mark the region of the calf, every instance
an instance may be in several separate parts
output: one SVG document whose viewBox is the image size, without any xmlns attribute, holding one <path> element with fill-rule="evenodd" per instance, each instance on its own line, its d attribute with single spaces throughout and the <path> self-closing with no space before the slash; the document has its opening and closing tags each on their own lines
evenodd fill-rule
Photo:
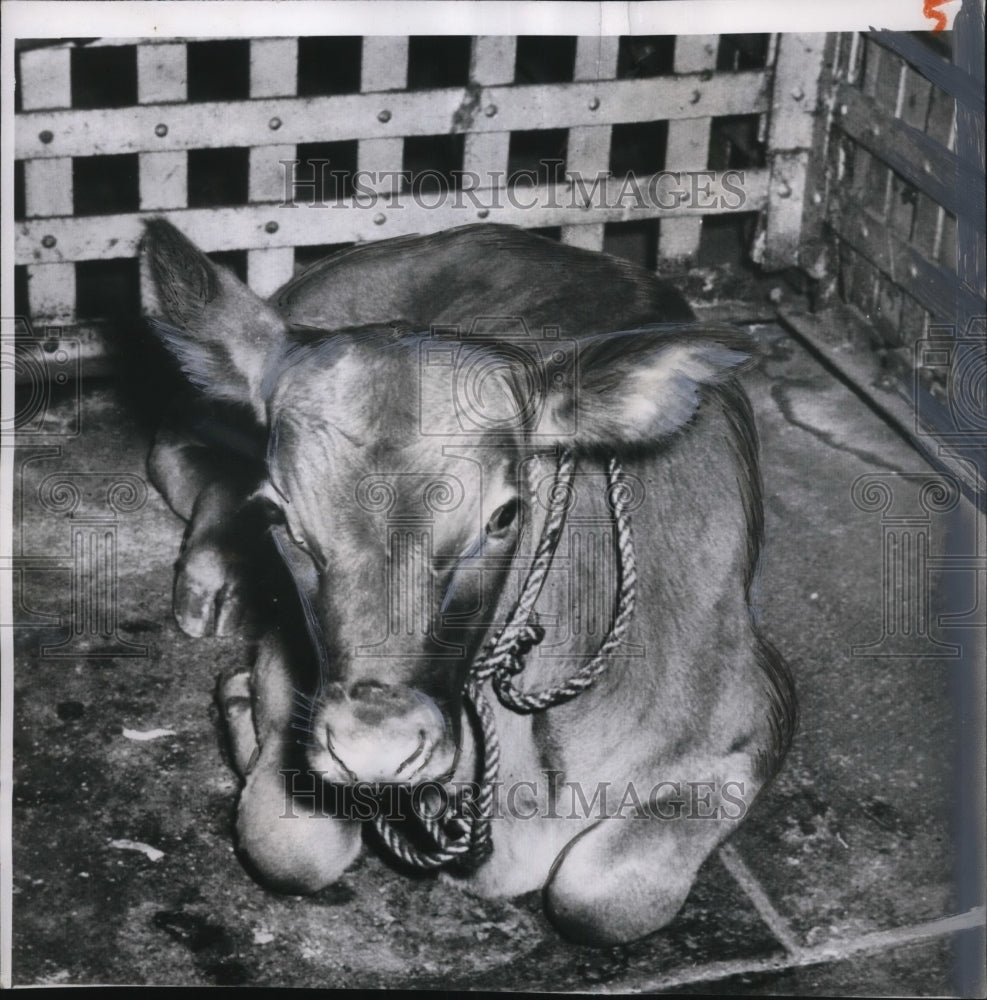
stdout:
<svg viewBox="0 0 987 1000">
<path fill-rule="evenodd" d="M 234 759 L 243 780 L 236 821 L 240 855 L 262 882 L 293 893 L 314 892 L 338 879 L 360 850 L 365 813 L 349 808 L 362 789 L 422 791 L 449 807 L 441 819 L 429 813 L 410 835 L 377 811 L 374 824 L 385 845 L 411 864 L 452 867 L 472 891 L 492 897 L 542 889 L 548 916 L 571 938 L 598 943 L 628 941 L 665 925 L 680 908 L 704 858 L 740 821 L 783 757 L 796 720 L 789 673 L 755 625 L 750 602 L 762 527 L 756 436 L 749 404 L 734 378 L 750 360 L 747 338 L 731 327 L 699 324 L 678 291 L 628 262 L 570 247 L 507 226 L 481 225 L 357 246 L 317 263 L 263 302 L 162 219 L 148 223 L 144 251 L 154 290 L 150 323 L 205 399 L 242 410 L 264 441 L 261 462 L 218 460 L 208 444 L 175 427 L 162 433 L 149 462 L 155 484 L 189 525 L 175 580 L 175 616 L 190 635 L 236 630 L 252 615 L 246 596 L 251 572 L 231 527 L 246 509 L 261 512 L 294 584 L 301 626 L 272 627 L 261 640 L 251 675 L 230 674 L 222 687 Z M 297 795 L 296 778 L 319 776 L 321 795 Z"/>
</svg>

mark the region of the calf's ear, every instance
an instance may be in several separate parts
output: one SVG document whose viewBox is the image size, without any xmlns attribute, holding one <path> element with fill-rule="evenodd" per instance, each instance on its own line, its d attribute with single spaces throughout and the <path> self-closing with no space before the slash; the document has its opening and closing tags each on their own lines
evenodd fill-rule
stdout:
<svg viewBox="0 0 987 1000">
<path fill-rule="evenodd" d="M 285 349 L 286 326 L 276 312 L 225 268 L 215 264 L 174 226 L 162 219 L 148 220 L 142 247 L 142 261 L 150 280 L 145 283 L 144 310 L 151 328 L 177 360 L 186 377 L 211 398 L 248 405 L 261 423 L 266 422 L 265 377 Z"/>
<path fill-rule="evenodd" d="M 701 401 L 702 387 L 723 382 L 750 365 L 754 348 L 750 339 L 734 327 L 705 324 L 663 325 L 595 337 L 580 342 L 573 377 L 549 386 L 539 437 L 547 433 L 561 444 L 576 449 L 649 444 L 682 430 L 693 418 Z"/>
</svg>

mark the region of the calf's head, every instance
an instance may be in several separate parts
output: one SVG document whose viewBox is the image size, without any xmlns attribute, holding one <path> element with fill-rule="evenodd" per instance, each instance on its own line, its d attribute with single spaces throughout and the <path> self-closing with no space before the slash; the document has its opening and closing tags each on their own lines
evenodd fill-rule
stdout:
<svg viewBox="0 0 987 1000">
<path fill-rule="evenodd" d="M 309 716 L 310 763 L 336 781 L 417 781 L 443 779 L 454 767 L 461 739 L 462 693 L 470 664 L 498 615 L 498 604 L 513 556 L 533 522 L 524 463 L 536 452 L 618 449 L 655 443 L 685 427 L 701 402 L 701 385 L 722 380 L 746 360 L 746 341 L 730 328 L 653 328 L 582 339 L 572 363 L 560 369 L 547 352 L 489 340 L 441 341 L 382 316 L 380 325 L 331 332 L 333 317 L 324 316 L 325 331 L 289 329 L 277 313 L 165 222 L 150 223 L 144 249 L 157 292 L 151 323 L 189 377 L 207 396 L 248 406 L 268 434 L 268 476 L 252 500 L 268 510 L 276 541 L 298 587 L 323 677 Z M 470 325 L 468 276 L 462 292 L 464 324 Z M 446 363 L 432 363 L 437 342 L 444 346 Z M 411 283 L 424 264 L 416 260 L 407 273 Z"/>
</svg>

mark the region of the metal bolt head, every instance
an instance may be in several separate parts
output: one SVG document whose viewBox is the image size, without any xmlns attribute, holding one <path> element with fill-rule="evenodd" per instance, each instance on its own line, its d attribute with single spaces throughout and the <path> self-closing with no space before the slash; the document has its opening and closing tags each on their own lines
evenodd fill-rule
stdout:
<svg viewBox="0 0 987 1000">
<path fill-rule="evenodd" d="M 53 141 L 54 137 L 53 133 L 49 130 L 44 130 L 39 133 L 39 140 L 45 144 L 49 144 Z"/>
<path fill-rule="evenodd" d="M 491 118 L 495 116 L 498 112 L 498 108 L 495 104 L 490 104 L 484 109 L 484 113 L 486 117 Z"/>
<path fill-rule="evenodd" d="M 477 217 L 481 219 L 486 219 L 489 215 L 489 209 L 485 208 L 482 208 L 477 211 Z"/>
<path fill-rule="evenodd" d="M 269 234 L 273 234 L 277 232 L 279 228 L 279 224 L 275 221 L 271 220 L 273 221 L 268 221 L 265 225 L 265 231 Z"/>
<path fill-rule="evenodd" d="M 57 240 L 55 236 L 49 234 L 44 236 L 41 241 L 42 246 L 48 249 L 52 248 L 57 245 Z"/>
<path fill-rule="evenodd" d="M 275 116 L 270 119 L 268 125 L 269 129 L 273 131 L 280 129 L 282 125 L 282 121 L 279 117 Z"/>
<path fill-rule="evenodd" d="M 701 93 L 698 89 L 692 91 L 689 99 L 691 104 L 697 104 L 701 99 Z"/>
<path fill-rule="evenodd" d="M 777 194 L 779 198 L 784 199 L 790 198 L 792 194 L 792 190 L 790 186 L 787 182 L 782 181 L 777 188 Z"/>
<path fill-rule="evenodd" d="M 168 127 L 165 123 L 160 123 L 155 126 L 154 132 L 157 137 L 165 137 L 168 133 Z"/>
<path fill-rule="evenodd" d="M 812 202 L 816 205 L 821 204 L 822 200 L 822 195 L 819 191 L 814 191 L 812 197 Z"/>
<path fill-rule="evenodd" d="M 791 92 L 792 98 L 796 101 L 802 101 L 805 95 L 804 91 L 801 87 L 797 86 Z"/>
<path fill-rule="evenodd" d="M 599 98 L 594 96 L 589 102 L 589 109 L 593 111 L 597 110 L 600 106 L 600 102 Z"/>
<path fill-rule="evenodd" d="M 378 121 L 385 124 L 391 120 L 392 114 L 389 109 L 383 109 L 377 113 L 377 117 Z"/>
<path fill-rule="evenodd" d="M 384 224 L 386 221 L 386 216 L 382 213 L 377 213 L 373 218 L 374 224 L 379 226 Z"/>
</svg>

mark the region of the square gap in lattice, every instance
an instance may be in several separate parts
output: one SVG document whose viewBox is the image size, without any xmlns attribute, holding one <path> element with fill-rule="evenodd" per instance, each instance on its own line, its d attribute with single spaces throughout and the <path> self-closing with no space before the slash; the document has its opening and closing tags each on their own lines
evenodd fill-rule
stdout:
<svg viewBox="0 0 987 1000">
<path fill-rule="evenodd" d="M 750 249 L 756 232 L 758 217 L 756 212 L 735 212 L 703 216 L 697 262 L 700 267 L 745 266 L 750 265 Z"/>
<path fill-rule="evenodd" d="M 721 35 L 717 55 L 716 70 L 721 71 L 740 71 L 766 68 L 770 45 L 771 34 L 765 33 L 755 34 L 731 34 Z"/>
<path fill-rule="evenodd" d="M 520 84 L 539 84 L 569 82 L 573 80 L 577 39 L 572 36 L 518 36 L 517 41 L 514 82 Z"/>
<path fill-rule="evenodd" d="M 343 141 L 299 144 L 296 148 L 297 164 L 294 170 L 293 201 L 298 205 L 317 207 L 333 204 L 354 195 L 353 176 L 357 170 L 358 154 L 357 140 L 341 140 Z"/>
<path fill-rule="evenodd" d="M 85 261 L 76 263 L 76 314 L 79 321 L 119 320 L 139 315 L 140 309 L 139 263 L 135 258 L 120 259 Z"/>
<path fill-rule="evenodd" d="M 188 101 L 193 102 L 237 100 L 247 99 L 250 94 L 250 40 L 217 40 L 188 43 L 187 48 L 187 61 Z"/>
<path fill-rule="evenodd" d="M 296 276 L 302 273 L 309 268 L 329 257 L 353 246 L 353 242 L 346 242 L 335 244 L 328 244 L 296 247 L 294 251 L 294 262 L 293 271 Z"/>
<path fill-rule="evenodd" d="M 653 122 L 621 124 L 613 126 L 612 132 L 609 169 L 615 177 L 621 178 L 630 173 L 646 176 L 656 173 L 665 167 L 668 133 L 668 124 L 665 120 Z M 669 168 L 674 169 L 676 165 L 670 163 Z"/>
<path fill-rule="evenodd" d="M 764 166 L 766 161 L 764 145 L 759 138 L 760 122 L 760 115 L 723 116 L 712 119 L 707 164 L 713 170 L 756 168 Z"/>
<path fill-rule="evenodd" d="M 604 252 L 624 259 L 653 271 L 657 265 L 657 259 L 659 224 L 656 220 L 636 220 L 631 222 L 607 223 L 604 228 Z"/>
<path fill-rule="evenodd" d="M 95 108 L 133 106 L 137 104 L 137 69 L 136 46 L 75 47 L 70 53 L 71 96 L 73 108 Z"/>
<path fill-rule="evenodd" d="M 13 215 L 15 222 L 24 219 L 26 214 L 25 175 L 25 160 L 15 160 L 13 175 Z"/>
<path fill-rule="evenodd" d="M 247 204 L 248 199 L 249 179 L 249 149 L 228 148 L 192 150 L 188 151 L 188 206 L 193 208 Z"/>
<path fill-rule="evenodd" d="M 452 135 L 441 135 L 409 137 L 404 140 L 403 169 L 410 176 L 402 180 L 402 188 L 416 194 L 458 190 L 461 186 L 461 175 L 464 157 L 464 136 L 460 134 Z M 486 186 L 481 178 L 480 187 Z"/>
<path fill-rule="evenodd" d="M 507 179 L 508 186 L 522 185 L 553 185 L 562 182 L 567 157 L 568 131 L 564 129 L 514 131 L 510 134 Z"/>
<path fill-rule="evenodd" d="M 298 43 L 297 92 L 299 96 L 337 95 L 359 92 L 361 81 L 362 51 L 362 38 L 358 36 L 346 36 L 332 37 L 313 36 L 299 38 Z"/>
<path fill-rule="evenodd" d="M 30 310 L 28 288 L 28 272 L 27 265 L 14 265 L 14 312 L 19 317 L 27 317 Z"/>
<path fill-rule="evenodd" d="M 674 55 L 676 35 L 660 35 L 658 36 L 623 36 L 619 38 L 617 76 L 620 79 L 644 78 L 671 74 L 674 70 Z"/>
<path fill-rule="evenodd" d="M 139 164 L 137 154 L 121 154 L 102 156 L 76 157 L 72 159 L 73 195 L 73 214 L 85 216 L 133 212 L 139 210 Z"/>
<path fill-rule="evenodd" d="M 409 39 L 407 88 L 411 90 L 466 86 L 469 82 L 471 40 L 470 36 L 414 36 Z"/>
</svg>

